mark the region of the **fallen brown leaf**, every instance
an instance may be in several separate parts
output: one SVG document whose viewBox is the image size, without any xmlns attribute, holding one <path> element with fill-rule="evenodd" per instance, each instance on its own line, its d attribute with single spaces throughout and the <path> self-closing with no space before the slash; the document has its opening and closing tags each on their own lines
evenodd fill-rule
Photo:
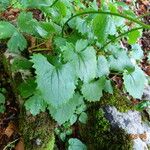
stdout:
<svg viewBox="0 0 150 150">
<path fill-rule="evenodd" d="M 15 148 L 15 150 L 24 150 L 24 143 L 22 138 L 21 138 Z"/>
<path fill-rule="evenodd" d="M 14 126 L 13 122 L 10 122 L 4 133 L 6 135 L 10 138 L 13 134 L 16 129 L 15 124 Z"/>
</svg>

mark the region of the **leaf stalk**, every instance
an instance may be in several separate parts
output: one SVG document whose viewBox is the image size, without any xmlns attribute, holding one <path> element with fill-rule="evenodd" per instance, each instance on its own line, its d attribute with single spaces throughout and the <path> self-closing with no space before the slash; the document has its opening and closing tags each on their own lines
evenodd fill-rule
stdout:
<svg viewBox="0 0 150 150">
<path fill-rule="evenodd" d="M 80 16 L 88 14 L 100 14 L 109 15 L 121 17 L 131 21 L 138 24 L 143 28 L 148 29 L 150 29 L 150 25 L 148 25 L 144 23 L 137 19 L 135 19 L 124 14 L 112 13 L 112 12 L 98 11 L 84 11 L 86 12 L 82 12 L 75 15 L 69 18 L 64 24 L 62 28 L 62 37 L 64 37 L 64 33 L 65 27 L 68 23 L 70 21 L 74 18 Z"/>
</svg>

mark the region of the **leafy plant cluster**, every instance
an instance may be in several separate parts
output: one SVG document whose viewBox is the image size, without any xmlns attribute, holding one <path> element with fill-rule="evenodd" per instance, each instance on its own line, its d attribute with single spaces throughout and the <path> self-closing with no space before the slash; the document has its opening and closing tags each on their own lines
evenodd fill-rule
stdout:
<svg viewBox="0 0 150 150">
<path fill-rule="evenodd" d="M 19 93 L 25 101 L 25 108 L 35 115 L 48 110 L 52 117 L 61 125 L 68 122 L 72 125 L 78 120 L 81 122 L 86 123 L 87 118 L 86 109 L 86 102 L 98 102 L 103 95 L 103 92 L 107 92 L 113 95 L 113 87 L 111 77 L 111 75 L 116 74 L 121 77 L 122 77 L 124 86 L 123 91 L 128 93 L 135 98 L 141 99 L 144 89 L 144 85 L 147 81 L 146 76 L 140 67 L 140 62 L 143 57 L 143 52 L 140 45 L 136 41 L 141 37 L 143 28 L 150 29 L 150 26 L 142 23 L 140 18 L 123 2 L 111 1 L 108 4 L 105 0 L 101 2 L 101 7 L 98 6 L 96 0 L 92 1 L 88 0 L 84 1 L 74 0 L 37 0 L 10 0 L 3 1 L 0 1 L 0 8 L 3 8 L 2 12 L 8 9 L 8 5 L 21 11 L 15 21 L 7 21 L 7 18 L 0 21 L 0 40 L 8 40 L 7 45 L 7 52 L 15 54 L 11 66 L 12 73 L 20 72 L 22 76 L 23 81 L 18 87 Z M 40 10 L 42 18 L 36 18 L 31 10 L 33 9 Z M 33 47 L 29 47 L 30 42 L 29 37 L 35 39 L 36 43 Z M 122 38 L 130 47 L 128 51 L 119 39 Z M 29 57 L 25 57 L 25 52 L 29 52 Z M 39 47 L 44 44 L 50 44 L 44 47 Z M 74 140 L 70 140 L 70 144 L 72 144 Z"/>
</svg>

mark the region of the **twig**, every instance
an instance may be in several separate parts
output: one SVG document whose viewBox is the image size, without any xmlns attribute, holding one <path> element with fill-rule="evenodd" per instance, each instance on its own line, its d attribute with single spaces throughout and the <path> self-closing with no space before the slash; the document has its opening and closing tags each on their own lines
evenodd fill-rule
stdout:
<svg viewBox="0 0 150 150">
<path fill-rule="evenodd" d="M 7 150 L 7 148 L 11 147 L 11 145 L 15 143 L 15 142 L 19 140 L 20 139 L 17 139 L 9 143 L 5 146 L 3 150 Z"/>
</svg>

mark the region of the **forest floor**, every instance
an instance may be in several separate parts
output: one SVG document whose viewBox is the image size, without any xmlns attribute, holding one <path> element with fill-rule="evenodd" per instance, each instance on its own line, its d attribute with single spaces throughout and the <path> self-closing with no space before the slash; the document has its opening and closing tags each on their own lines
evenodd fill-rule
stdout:
<svg viewBox="0 0 150 150">
<path fill-rule="evenodd" d="M 17 103 L 16 102 L 17 97 L 16 96 L 13 91 L 13 87 L 10 81 L 12 79 L 11 78 L 8 73 L 9 72 L 6 72 L 4 67 L 1 62 L 2 62 L 1 57 L 2 59 L 2 53 L 4 53 L 5 46 L 3 49 L 2 45 L 4 45 L 0 43 L 0 88 L 3 87 L 4 87 L 6 91 L 5 95 L 6 97 L 6 101 L 5 105 L 6 109 L 4 113 L 2 114 L 0 114 L 0 150 L 10 150 L 8 149 L 15 150 L 24 150 L 22 142 L 21 135 L 18 130 L 17 128 L 18 126 L 19 108 Z M 144 51 L 145 56 L 141 64 L 142 68 L 149 77 L 150 75 L 150 66 L 148 62 L 148 53 L 150 53 L 150 31 L 146 30 L 144 30 L 143 33 L 143 35 L 139 42 L 140 42 Z M 138 16 L 139 15 L 144 14 L 149 12 L 150 6 L 149 1 L 143 0 L 139 0 L 137 5 L 137 9 L 136 7 L 135 10 Z M 143 21 L 148 24 L 150 24 L 150 16 L 146 16 L 148 17 L 144 17 Z M 131 0 L 126 0 L 129 5 L 130 5 Z"/>
</svg>

